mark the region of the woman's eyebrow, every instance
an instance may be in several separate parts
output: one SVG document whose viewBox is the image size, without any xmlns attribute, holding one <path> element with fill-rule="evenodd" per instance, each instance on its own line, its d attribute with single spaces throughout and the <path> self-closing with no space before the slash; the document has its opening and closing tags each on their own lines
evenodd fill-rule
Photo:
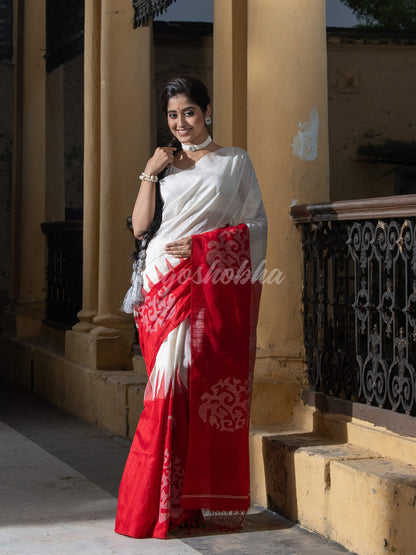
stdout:
<svg viewBox="0 0 416 555">
<path fill-rule="evenodd" d="M 195 109 L 195 106 L 191 105 L 189 106 L 188 106 L 179 111 L 185 111 L 191 109 Z M 176 113 L 177 111 L 178 110 L 168 110 L 167 113 Z"/>
</svg>

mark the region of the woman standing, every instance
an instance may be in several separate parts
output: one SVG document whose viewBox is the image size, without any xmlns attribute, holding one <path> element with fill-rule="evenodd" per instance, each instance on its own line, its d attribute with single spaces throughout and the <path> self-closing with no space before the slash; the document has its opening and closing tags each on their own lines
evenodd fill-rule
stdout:
<svg viewBox="0 0 416 555">
<path fill-rule="evenodd" d="M 194 78 L 177 78 L 168 82 L 161 93 L 162 107 L 176 146 L 157 148 L 140 177 L 142 181 L 132 215 L 134 235 L 142 241 L 139 258 L 144 269 L 142 273 L 143 299 L 134 298 L 132 304 L 149 379 L 145 393 L 145 406 L 139 422 L 120 486 L 115 532 L 131 536 L 166 538 L 168 531 L 184 523 L 202 520 L 204 510 L 220 516 L 221 523 L 226 525 L 227 515 L 244 515 L 250 505 L 248 443 L 249 407 L 255 352 L 255 331 L 262 278 L 260 266 L 265 254 L 267 224 L 260 191 L 252 164 L 246 152 L 239 148 L 218 146 L 208 134 L 211 111 L 210 100 L 205 84 Z"/>
</svg>

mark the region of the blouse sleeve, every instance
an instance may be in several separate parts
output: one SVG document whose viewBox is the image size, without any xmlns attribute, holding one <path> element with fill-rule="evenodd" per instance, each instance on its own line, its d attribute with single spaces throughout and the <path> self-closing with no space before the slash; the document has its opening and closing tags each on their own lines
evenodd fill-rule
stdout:
<svg viewBox="0 0 416 555">
<path fill-rule="evenodd" d="M 240 208 L 235 215 L 233 219 L 233 224 L 245 223 L 248 226 L 250 235 L 250 245 L 251 263 L 253 275 L 257 279 L 261 280 L 263 276 L 264 270 L 267 240 L 267 218 L 263 204 L 261 192 L 254 169 L 253 165 L 248 155 L 245 151 L 241 151 L 242 155 L 239 178 Z"/>
</svg>

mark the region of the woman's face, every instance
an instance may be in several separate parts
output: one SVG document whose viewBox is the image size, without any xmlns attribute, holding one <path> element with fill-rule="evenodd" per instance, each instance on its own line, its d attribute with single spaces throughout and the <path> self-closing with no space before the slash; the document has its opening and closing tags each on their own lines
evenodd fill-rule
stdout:
<svg viewBox="0 0 416 555">
<path fill-rule="evenodd" d="M 200 107 L 191 100 L 184 94 L 180 94 L 170 98 L 168 102 L 167 113 L 167 119 L 170 130 L 175 137 L 181 142 L 187 144 L 200 144 L 207 138 L 208 134 L 205 124 L 205 117 L 209 117 L 211 109 L 208 105 L 207 110 L 204 114 Z"/>
</svg>

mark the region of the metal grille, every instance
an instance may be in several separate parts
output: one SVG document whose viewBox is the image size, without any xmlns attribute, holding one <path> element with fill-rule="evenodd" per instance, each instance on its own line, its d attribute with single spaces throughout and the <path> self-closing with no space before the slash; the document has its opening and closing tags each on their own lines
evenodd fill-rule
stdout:
<svg viewBox="0 0 416 555">
<path fill-rule="evenodd" d="M 46 9 L 46 23 L 47 51 L 45 56 L 46 62 L 46 70 L 49 72 L 66 62 L 84 52 L 84 28 L 85 6 L 84 0 L 47 0 Z"/>
<path fill-rule="evenodd" d="M 78 321 L 77 314 L 82 308 L 82 271 L 83 257 L 82 234 L 82 221 L 70 221 L 68 222 L 60 222 L 42 223 L 42 229 L 47 237 L 48 256 L 47 269 L 47 287 L 46 316 L 45 323 L 58 328 L 70 328 Z"/>
<path fill-rule="evenodd" d="M 416 413 L 416 217 L 359 221 L 339 221 L 333 220 L 302 223 L 302 232 L 304 255 L 304 287 L 303 294 L 305 347 L 309 382 L 314 389 L 330 395 L 361 402 L 412 415 Z"/>
<path fill-rule="evenodd" d="M 165 10 L 176 0 L 132 0 L 132 4 L 134 9 L 134 15 L 133 22 L 134 28 L 139 27 L 147 23 L 149 19 L 161 14 Z"/>
<path fill-rule="evenodd" d="M 0 0 L 0 62 L 5 63 L 12 63 L 13 53 L 12 39 L 13 17 L 12 19 L 13 7 L 12 0 Z"/>
</svg>

